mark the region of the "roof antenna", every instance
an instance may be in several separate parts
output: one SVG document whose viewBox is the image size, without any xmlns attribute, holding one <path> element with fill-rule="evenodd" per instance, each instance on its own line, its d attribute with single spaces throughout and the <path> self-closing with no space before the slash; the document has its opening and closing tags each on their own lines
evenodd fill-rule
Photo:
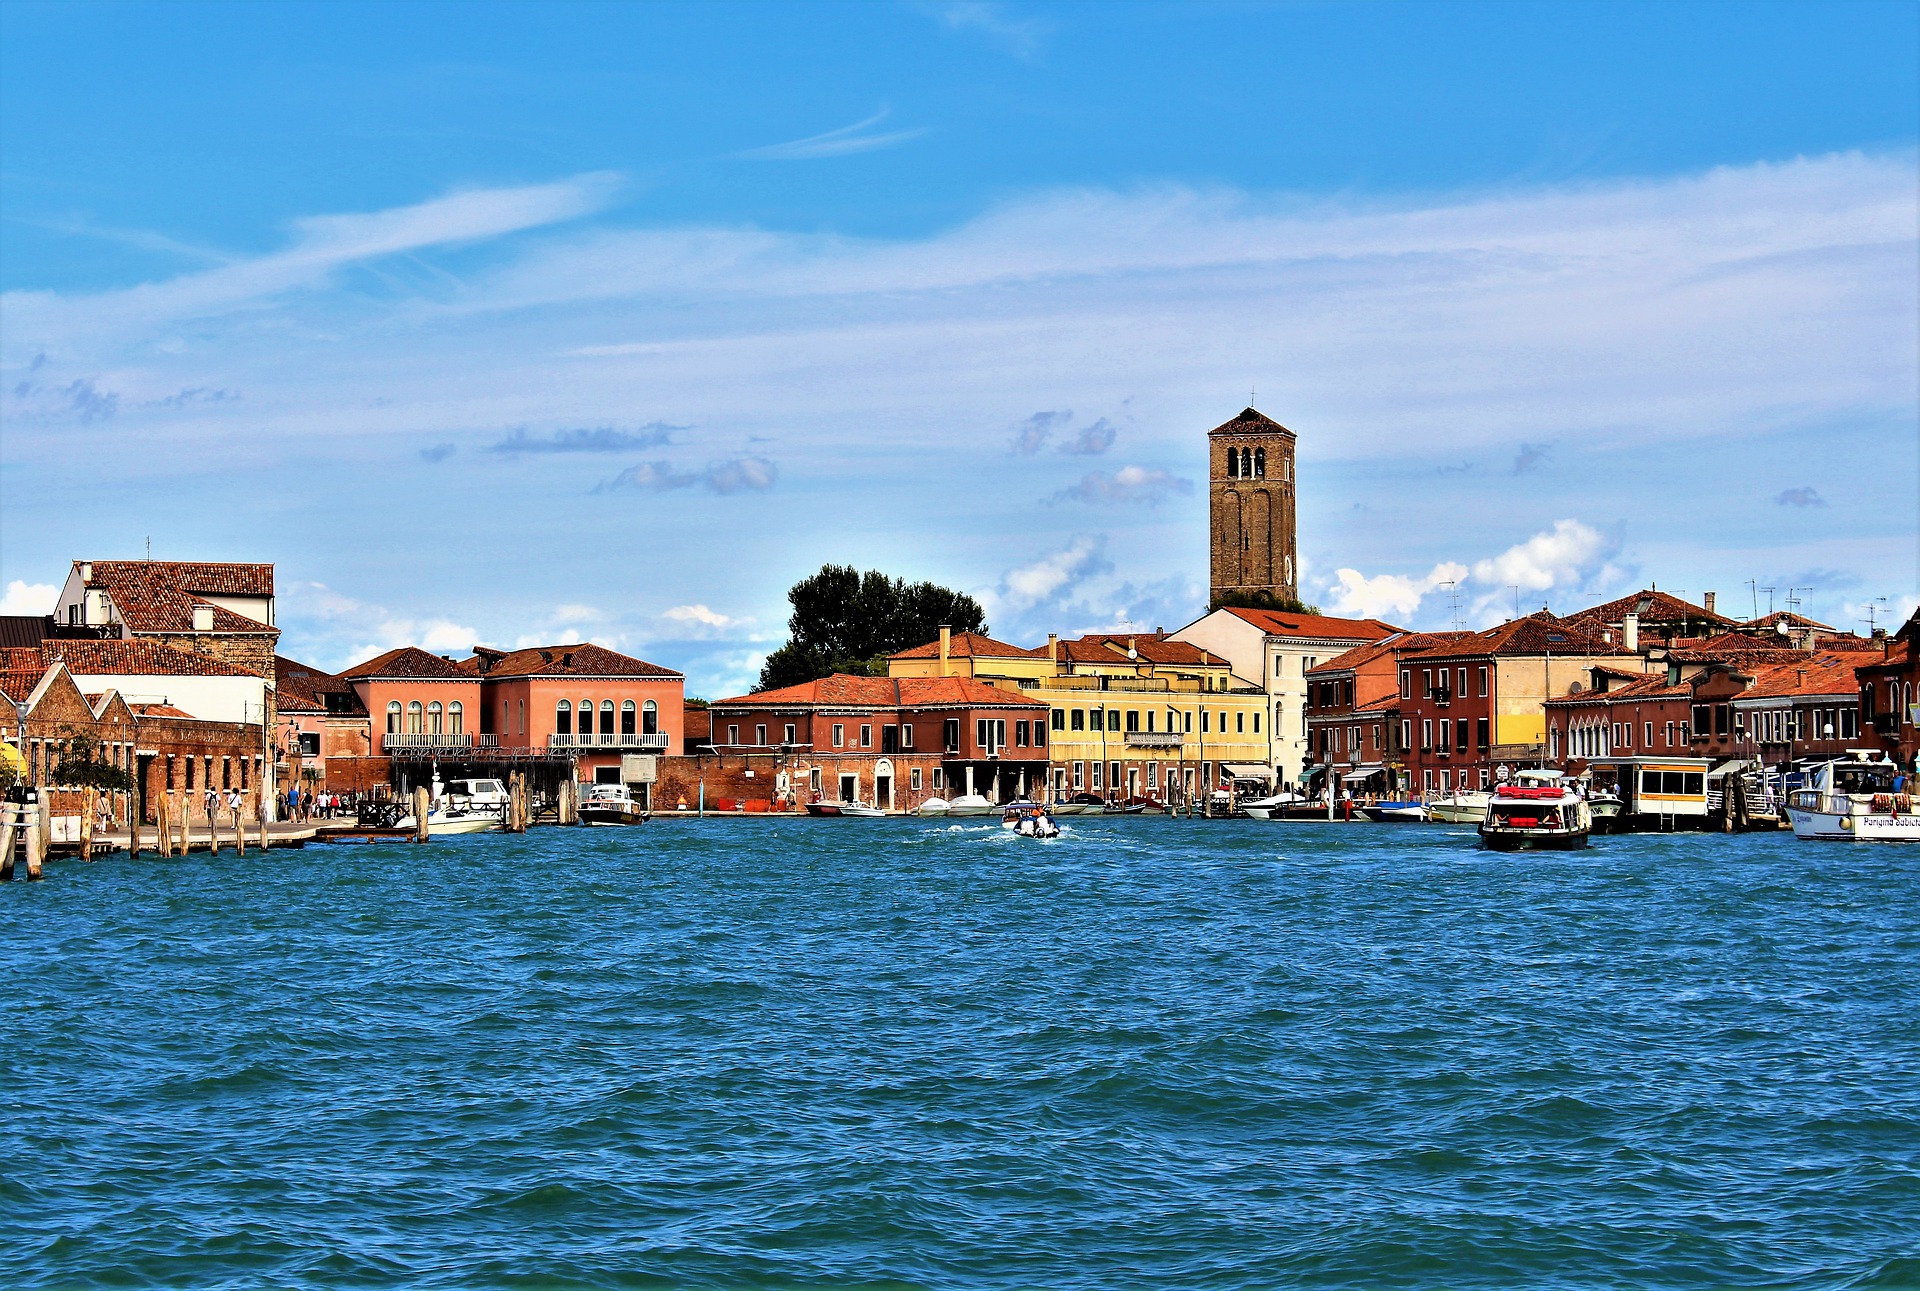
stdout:
<svg viewBox="0 0 1920 1291">
<path fill-rule="evenodd" d="M 150 535 L 145 538 L 146 561 L 151 562 L 151 540 Z"/>
</svg>

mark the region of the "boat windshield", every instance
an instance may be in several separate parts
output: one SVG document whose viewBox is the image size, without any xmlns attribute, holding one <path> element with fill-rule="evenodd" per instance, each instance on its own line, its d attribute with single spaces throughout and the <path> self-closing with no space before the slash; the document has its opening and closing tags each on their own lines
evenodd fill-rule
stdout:
<svg viewBox="0 0 1920 1291">
<path fill-rule="evenodd" d="M 1893 792 L 1894 768 L 1886 765 L 1862 764 L 1858 765 L 1836 764 L 1833 769 L 1832 792 L 1854 795 L 1880 794 Z"/>
</svg>

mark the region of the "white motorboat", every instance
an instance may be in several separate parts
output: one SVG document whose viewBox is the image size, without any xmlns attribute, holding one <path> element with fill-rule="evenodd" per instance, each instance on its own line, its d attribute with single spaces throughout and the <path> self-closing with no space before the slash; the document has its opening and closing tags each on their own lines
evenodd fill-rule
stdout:
<svg viewBox="0 0 1920 1291">
<path fill-rule="evenodd" d="M 885 816 L 884 810 L 858 802 L 834 801 L 807 804 L 806 809 L 809 815 L 825 817 L 872 818 Z"/>
<path fill-rule="evenodd" d="M 427 823 L 429 837 L 484 832 L 500 828 L 501 816 L 490 812 L 440 808 L 429 811 Z M 417 828 L 416 818 L 411 812 L 395 821 L 394 828 L 412 831 Z"/>
<path fill-rule="evenodd" d="M 1848 757 L 1829 760 L 1808 769 L 1804 786 L 1789 793 L 1787 811 L 1797 838 L 1808 840 L 1877 842 L 1920 842 L 1920 818 L 1910 786 L 1896 792 L 1900 768 L 1880 754 L 1854 749 Z"/>
<path fill-rule="evenodd" d="M 1023 807 L 1008 810 L 1003 820 L 1003 827 L 1019 836 L 1044 839 L 1057 837 L 1061 831 L 1058 825 L 1046 811 L 1036 805 L 1029 804 Z"/>
<path fill-rule="evenodd" d="M 980 794 L 963 794 L 949 801 L 947 814 L 951 816 L 964 817 L 984 816 L 992 814 L 996 809 L 990 800 Z"/>
<path fill-rule="evenodd" d="M 930 797 L 920 804 L 916 810 L 916 814 L 923 817 L 937 817 L 949 814 L 949 804 L 945 799 L 938 797 Z"/>
<path fill-rule="evenodd" d="M 1047 807 L 1049 814 L 1056 816 L 1075 816 L 1083 814 L 1089 811 L 1088 805 L 1083 803 L 1068 801 L 1056 801 Z"/>
<path fill-rule="evenodd" d="M 1363 813 L 1371 820 L 1384 823 L 1421 823 L 1428 819 L 1427 809 L 1422 803 L 1411 801 L 1373 803 L 1362 808 Z"/>
<path fill-rule="evenodd" d="M 582 787 L 577 811 L 580 823 L 590 825 L 621 825 L 642 823 L 647 815 L 634 800 L 628 787 L 623 784 L 589 784 Z"/>
<path fill-rule="evenodd" d="M 1239 809 L 1251 818 L 1265 820 L 1278 818 L 1285 808 L 1309 801 L 1300 795 L 1289 792 L 1280 792 L 1262 797 L 1242 800 L 1239 804 Z"/>
<path fill-rule="evenodd" d="M 1426 804 L 1428 819 L 1450 823 L 1481 823 L 1487 819 L 1488 807 L 1492 794 L 1482 791 L 1467 791 L 1430 798 Z"/>
<path fill-rule="evenodd" d="M 1487 816 L 1478 829 L 1483 846 L 1497 851 L 1566 850 L 1586 847 L 1593 821 L 1586 800 L 1565 787 L 1554 785 L 1509 785 L 1498 787 L 1490 797 Z"/>
</svg>

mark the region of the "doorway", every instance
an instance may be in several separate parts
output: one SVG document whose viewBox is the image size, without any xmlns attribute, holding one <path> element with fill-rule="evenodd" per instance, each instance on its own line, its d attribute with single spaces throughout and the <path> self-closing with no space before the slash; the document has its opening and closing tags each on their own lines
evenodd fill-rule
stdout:
<svg viewBox="0 0 1920 1291">
<path fill-rule="evenodd" d="M 844 773 L 839 776 L 839 801 L 849 803 L 857 801 L 858 779 L 856 774 Z"/>
<path fill-rule="evenodd" d="M 876 764 L 874 782 L 874 806 L 890 812 L 894 809 L 893 796 L 894 768 L 891 759 L 881 757 Z M 890 731 L 895 728 L 888 727 L 883 729 Z"/>
<path fill-rule="evenodd" d="M 621 784 L 621 768 L 617 765 L 603 766 L 594 768 L 594 778 L 593 783 L 601 785 Z"/>
</svg>

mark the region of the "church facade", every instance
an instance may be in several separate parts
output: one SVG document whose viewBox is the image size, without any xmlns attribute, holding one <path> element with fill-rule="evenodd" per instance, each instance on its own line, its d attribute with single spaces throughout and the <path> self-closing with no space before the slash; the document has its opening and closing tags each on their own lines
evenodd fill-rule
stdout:
<svg viewBox="0 0 1920 1291">
<path fill-rule="evenodd" d="M 1295 434 L 1250 406 L 1240 414 L 1209 432 L 1211 559 L 1211 599 L 1216 602 L 1228 594 L 1266 594 L 1283 601 L 1298 600 L 1295 492 Z"/>
</svg>

